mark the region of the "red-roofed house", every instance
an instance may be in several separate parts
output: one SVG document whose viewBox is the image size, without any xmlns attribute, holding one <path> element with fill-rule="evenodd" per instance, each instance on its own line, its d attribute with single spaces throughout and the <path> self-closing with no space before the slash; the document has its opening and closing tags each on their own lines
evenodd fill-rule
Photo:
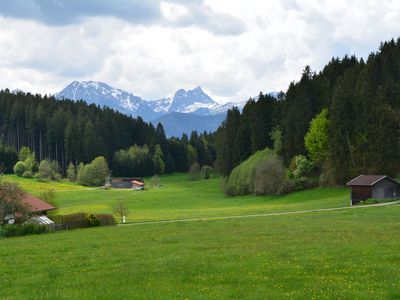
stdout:
<svg viewBox="0 0 400 300">
<path fill-rule="evenodd" d="M 29 209 L 31 213 L 44 214 L 48 213 L 46 212 L 48 211 L 56 209 L 55 207 L 50 204 L 47 203 L 40 199 L 29 194 L 25 194 L 22 200 L 27 206 Z"/>
<path fill-rule="evenodd" d="M 144 182 L 136 180 L 132 180 L 132 188 L 136 190 L 143 190 L 144 188 Z"/>
</svg>

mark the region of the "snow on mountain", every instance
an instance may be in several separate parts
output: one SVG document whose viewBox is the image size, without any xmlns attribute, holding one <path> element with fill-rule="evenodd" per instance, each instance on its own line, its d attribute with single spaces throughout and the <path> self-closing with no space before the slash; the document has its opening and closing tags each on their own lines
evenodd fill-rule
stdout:
<svg viewBox="0 0 400 300">
<path fill-rule="evenodd" d="M 142 116 L 142 118 L 147 120 L 154 119 L 160 115 L 152 109 L 147 103 L 148 102 L 139 97 L 125 91 L 110 86 L 104 83 L 92 81 L 81 81 L 83 82 L 74 81 L 54 96 L 59 99 L 83 100 L 90 104 L 95 104 L 101 106 L 106 106 L 126 114 L 134 116 Z"/>
<path fill-rule="evenodd" d="M 169 98 L 164 98 L 159 100 L 155 100 L 149 101 L 147 103 L 155 112 L 160 113 L 167 113 L 171 105 L 172 101 L 172 99 L 168 97 Z"/>
<path fill-rule="evenodd" d="M 176 92 L 172 100 L 172 102 L 167 112 L 195 113 L 195 112 L 203 109 L 210 110 L 219 105 L 214 100 L 203 91 L 201 87 L 197 87 L 191 90 L 187 90 L 181 89 Z M 202 114 L 208 114 L 203 112 Z"/>
<path fill-rule="evenodd" d="M 70 99 L 76 101 L 83 100 L 90 104 L 108 107 L 134 117 L 140 116 L 146 121 L 152 121 L 156 120 L 168 124 L 168 128 L 173 128 L 175 124 L 179 124 L 181 129 L 177 130 L 170 130 L 169 134 L 172 135 L 182 132 L 185 123 L 187 126 L 187 134 L 193 129 L 198 131 L 214 129 L 216 125 L 222 118 L 229 109 L 235 106 L 242 110 L 247 101 L 237 102 L 231 102 L 224 104 L 219 104 L 203 91 L 201 87 L 197 87 L 191 90 L 180 89 L 171 97 L 164 98 L 157 100 L 147 101 L 138 96 L 120 89 L 115 88 L 105 83 L 92 81 L 74 81 L 54 96 L 59 99 Z M 204 118 L 201 122 L 201 117 L 212 116 L 218 116 L 215 118 Z M 187 121 L 191 115 L 194 121 L 190 123 Z M 277 97 L 278 93 L 270 93 L 271 96 Z"/>
</svg>

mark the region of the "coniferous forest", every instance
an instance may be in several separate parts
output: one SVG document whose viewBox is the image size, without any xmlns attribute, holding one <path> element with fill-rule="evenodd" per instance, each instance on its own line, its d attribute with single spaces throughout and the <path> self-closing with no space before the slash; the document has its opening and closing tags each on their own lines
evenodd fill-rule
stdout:
<svg viewBox="0 0 400 300">
<path fill-rule="evenodd" d="M 310 129 L 310 122 L 325 108 L 327 130 L 316 140 L 323 139 L 325 133 L 326 145 L 319 149 L 320 158 L 315 162 L 322 175 L 330 176 L 330 183 L 343 184 L 349 179 L 360 174 L 379 174 L 396 175 L 400 167 L 400 153 L 399 149 L 400 135 L 400 39 L 382 43 L 376 53 L 371 53 L 365 61 L 355 56 L 339 58 L 333 58 L 318 74 L 306 65 L 300 80 L 290 84 L 286 93 L 279 96 L 277 100 L 267 95 L 260 94 L 258 101 L 250 100 L 241 113 L 236 109 L 229 110 L 225 121 L 216 133 L 217 157 L 217 164 L 221 173 L 227 175 L 250 155 L 259 150 L 272 146 L 274 133 L 280 133 L 280 154 L 286 166 L 290 166 L 297 155 L 313 156 L 312 149 L 306 149 L 305 138 Z"/>
<path fill-rule="evenodd" d="M 181 139 L 175 138 L 167 139 L 161 123 L 156 128 L 151 124 L 146 123 L 140 118 L 133 118 L 107 108 L 101 108 L 94 105 L 89 105 L 82 101 L 57 100 L 52 97 L 20 93 L 14 94 L 8 90 L 0 91 L 0 166 L 3 172 L 13 172 L 12 167 L 18 159 L 18 153 L 22 147 L 27 147 L 34 152 L 38 162 L 45 159 L 58 162 L 62 173 L 66 172 L 67 167 L 71 163 L 77 167 L 80 163 L 88 163 L 98 156 L 104 156 L 108 162 L 115 176 L 146 176 L 177 171 L 184 172 L 188 170 L 192 163 L 198 162 L 202 165 L 210 165 L 215 159 L 215 151 L 212 136 L 206 133 L 193 132 L 190 137 L 183 135 Z M 124 162 L 121 153 L 125 150 L 137 158 L 136 164 L 121 166 Z M 148 152 L 145 156 L 135 155 L 139 153 Z M 159 164 L 161 159 L 161 170 Z"/>
<path fill-rule="evenodd" d="M 52 97 L 20 93 L 15 94 L 5 90 L 0 92 L 0 153 L 3 171 L 13 172 L 10 168 L 17 160 L 17 152 L 26 145 L 34 152 L 37 160 L 47 159 L 57 161 L 64 173 L 69 164 L 87 163 L 99 156 L 105 156 L 115 176 L 148 176 L 156 173 L 185 172 L 196 162 L 201 166 L 214 165 L 223 176 L 229 175 L 233 169 L 257 151 L 273 147 L 279 138 L 279 154 L 286 166 L 290 166 L 297 155 L 312 157 L 320 174 L 330 177 L 330 182 L 342 184 L 352 177 L 362 174 L 380 174 L 395 175 L 399 171 L 400 163 L 399 143 L 400 139 L 400 39 L 382 43 L 376 53 L 371 53 L 365 61 L 354 56 L 333 59 L 318 73 L 306 66 L 299 81 L 291 83 L 285 93 L 281 93 L 277 98 L 260 93 L 257 99 L 249 99 L 242 112 L 235 108 L 229 110 L 225 120 L 215 133 L 193 133 L 189 136 L 167 139 L 160 123 L 156 128 L 140 119 L 129 117 L 108 108 L 102 108 L 79 101 L 57 100 Z M 316 135 L 317 146 L 304 142 L 307 134 Z M 325 119 L 316 123 L 311 134 L 310 123 L 318 116 Z M 325 124 L 327 128 L 318 128 L 318 124 Z"/>
</svg>

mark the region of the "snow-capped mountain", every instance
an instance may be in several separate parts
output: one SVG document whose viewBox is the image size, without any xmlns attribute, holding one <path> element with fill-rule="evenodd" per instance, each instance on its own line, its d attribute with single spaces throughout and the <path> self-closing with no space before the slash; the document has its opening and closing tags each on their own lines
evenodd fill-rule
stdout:
<svg viewBox="0 0 400 300">
<path fill-rule="evenodd" d="M 134 116 L 140 116 L 147 121 L 151 121 L 164 115 L 173 112 L 186 113 L 200 115 L 212 115 L 224 113 L 230 108 L 237 104 L 241 109 L 245 102 L 236 104 L 232 102 L 225 104 L 219 104 L 203 91 L 201 87 L 197 87 L 191 90 L 179 89 L 172 98 L 168 97 L 157 100 L 146 101 L 140 97 L 128 92 L 113 87 L 104 83 L 92 81 L 81 81 L 83 82 L 74 81 L 54 96 L 59 99 L 83 100 L 90 104 L 95 104 L 101 106 L 107 106 L 120 112 Z"/>
<path fill-rule="evenodd" d="M 171 129 L 176 118 L 176 124 L 185 124 L 181 120 L 186 120 L 190 117 L 185 117 L 180 114 L 188 114 L 197 120 L 191 125 L 202 124 L 197 117 L 214 116 L 219 115 L 219 118 L 204 118 L 204 123 L 213 123 L 211 130 L 215 129 L 215 122 L 222 120 L 221 115 L 225 115 L 226 111 L 234 106 L 242 110 L 247 101 L 238 102 L 231 102 L 224 104 L 219 104 L 203 91 L 201 87 L 197 87 L 191 90 L 187 90 L 181 89 L 176 92 L 173 97 L 166 97 L 159 100 L 153 100 L 147 101 L 138 96 L 126 91 L 115 88 L 105 83 L 92 81 L 74 81 L 54 96 L 59 99 L 83 100 L 90 104 L 95 104 L 102 107 L 106 106 L 122 113 L 136 117 L 140 116 L 146 121 L 151 121 L 158 120 L 162 122 L 167 120 Z M 193 130 L 198 130 L 202 131 L 205 128 L 197 126 L 188 126 L 187 133 Z M 170 135 L 173 133 L 166 133 Z M 166 118 L 161 117 L 166 116 Z"/>
<path fill-rule="evenodd" d="M 104 83 L 92 81 L 81 81 L 83 82 L 74 81 L 54 96 L 59 99 L 83 100 L 90 104 L 95 104 L 101 106 L 106 106 L 126 114 L 134 116 L 142 116 L 143 119 L 150 120 L 161 116 L 147 104 L 149 103 L 140 97 L 136 96 L 131 93 L 110 86 Z"/>
<path fill-rule="evenodd" d="M 199 86 L 194 89 L 187 91 L 183 89 L 178 90 L 175 94 L 173 98 L 170 106 L 168 112 L 196 113 L 203 115 L 208 114 L 203 110 L 210 111 L 211 115 L 211 110 L 215 107 L 220 105 L 216 102 L 202 90 Z"/>
</svg>

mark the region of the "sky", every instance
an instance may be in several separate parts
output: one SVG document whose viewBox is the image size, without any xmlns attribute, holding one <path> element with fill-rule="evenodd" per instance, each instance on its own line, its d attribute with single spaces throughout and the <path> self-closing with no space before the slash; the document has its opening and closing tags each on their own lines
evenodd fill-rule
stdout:
<svg viewBox="0 0 400 300">
<path fill-rule="evenodd" d="M 55 94 L 72 81 L 92 80 L 104 82 L 150 100 L 159 99 L 171 95 L 180 88 L 191 89 L 199 85 L 216 100 L 222 103 L 229 101 L 243 101 L 262 92 L 285 91 L 291 81 L 298 80 L 305 66 L 310 65 L 313 70 L 319 71 L 331 58 L 354 54 L 364 58 L 378 49 L 380 42 L 400 36 L 400 1 L 346 0 L 245 0 L 114 0 L 0 0 L 0 89 L 8 88 L 44 94 Z"/>
</svg>

